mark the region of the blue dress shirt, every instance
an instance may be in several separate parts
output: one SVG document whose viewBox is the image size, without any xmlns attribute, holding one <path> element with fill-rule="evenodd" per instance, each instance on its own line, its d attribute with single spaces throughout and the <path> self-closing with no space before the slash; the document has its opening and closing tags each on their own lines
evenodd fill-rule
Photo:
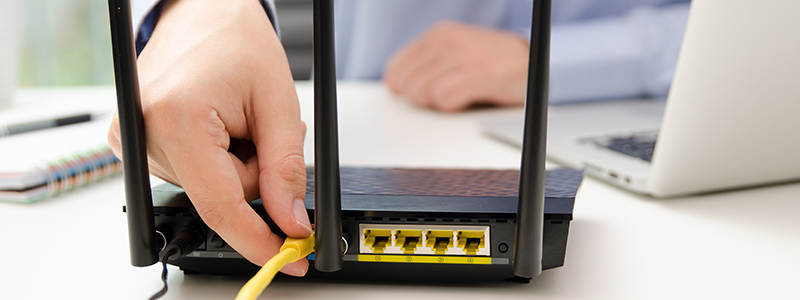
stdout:
<svg viewBox="0 0 800 300">
<path fill-rule="evenodd" d="M 673 75 L 689 9 L 689 0 L 554 0 L 552 13 L 550 98 L 553 103 L 602 99 L 650 96 L 658 97 L 666 95 Z M 508 30 L 528 39 L 533 0 L 335 0 L 335 27 L 337 59 L 337 75 L 339 79 L 380 79 L 386 63 L 393 53 L 437 22 L 444 20 L 453 20 Z M 139 0 L 156 9 L 142 10 L 143 14 L 133 18 L 143 20 L 139 32 L 139 43 L 143 46 L 157 21 L 159 9 L 156 0 Z M 272 1 L 261 0 L 271 19 L 275 22 Z"/>
</svg>

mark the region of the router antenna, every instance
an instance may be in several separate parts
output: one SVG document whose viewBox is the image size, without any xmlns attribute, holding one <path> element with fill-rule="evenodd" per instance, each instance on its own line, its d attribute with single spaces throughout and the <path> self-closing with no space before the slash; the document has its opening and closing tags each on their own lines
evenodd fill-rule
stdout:
<svg viewBox="0 0 800 300">
<path fill-rule="evenodd" d="M 315 204 L 315 266 L 317 270 L 325 272 L 332 272 L 340 270 L 343 264 L 342 251 L 341 198 L 340 174 L 339 169 L 336 82 L 332 0 L 314 0 L 313 7 L 313 57 L 315 106 L 314 110 L 315 118 L 315 164 L 314 168 Z"/>
<path fill-rule="evenodd" d="M 122 156 L 126 201 L 126 212 L 128 223 L 128 230 L 131 264 L 138 267 L 148 266 L 158 262 L 158 255 L 156 247 L 156 234 L 145 141 L 145 129 L 139 91 L 138 78 L 129 0 L 108 0 L 116 85 Z"/>
<path fill-rule="evenodd" d="M 550 26 L 551 18 L 551 0 L 535 0 L 533 6 L 528 77 L 528 88 L 525 109 L 525 122 L 521 164 L 515 245 L 513 260 L 513 271 L 515 275 L 525 278 L 532 278 L 541 274 L 542 266 L 545 166 L 548 98 L 549 71 Z"/>
</svg>

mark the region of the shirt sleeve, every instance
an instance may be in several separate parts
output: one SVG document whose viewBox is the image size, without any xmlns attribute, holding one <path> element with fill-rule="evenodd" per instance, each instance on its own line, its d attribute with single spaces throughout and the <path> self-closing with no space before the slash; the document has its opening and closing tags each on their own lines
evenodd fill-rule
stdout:
<svg viewBox="0 0 800 300">
<path fill-rule="evenodd" d="M 674 72 L 689 10 L 689 3 L 660 6 L 644 6 L 638 7 L 619 17 L 611 17 L 553 24 L 551 36 L 550 85 L 550 101 L 554 103 L 636 97 L 662 97 L 667 95 Z"/>
<path fill-rule="evenodd" d="M 504 19 L 505 19 L 499 27 L 513 33 L 518 35 L 530 43 L 531 24 L 533 0 L 517 0 L 507 2 L 507 10 Z"/>
<path fill-rule="evenodd" d="M 149 40 L 157 23 L 161 13 L 161 9 L 163 5 L 163 0 L 131 0 L 131 6 L 133 25 L 136 31 L 135 44 L 138 57 Z M 276 14 L 274 0 L 259 0 L 272 24 L 280 37 L 280 31 Z"/>
</svg>

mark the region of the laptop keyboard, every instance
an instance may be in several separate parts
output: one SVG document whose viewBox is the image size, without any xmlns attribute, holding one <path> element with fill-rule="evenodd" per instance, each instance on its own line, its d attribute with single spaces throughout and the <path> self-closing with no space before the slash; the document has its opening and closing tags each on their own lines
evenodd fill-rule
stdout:
<svg viewBox="0 0 800 300">
<path fill-rule="evenodd" d="M 607 137 L 593 141 L 595 144 L 617 152 L 639 158 L 648 162 L 652 162 L 653 151 L 655 147 L 657 136 L 657 131 L 652 131 L 648 132 L 638 133 L 628 136 L 619 136 Z"/>
</svg>

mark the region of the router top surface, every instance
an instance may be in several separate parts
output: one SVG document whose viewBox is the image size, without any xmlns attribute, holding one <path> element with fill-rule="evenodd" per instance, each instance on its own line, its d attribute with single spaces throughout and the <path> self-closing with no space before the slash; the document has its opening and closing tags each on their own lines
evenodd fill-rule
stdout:
<svg viewBox="0 0 800 300">
<path fill-rule="evenodd" d="M 519 186 L 519 170 L 423 169 L 378 168 L 341 168 L 342 197 L 342 211 L 396 211 L 451 213 L 473 213 L 516 214 Z M 547 170 L 545 184 L 545 212 L 552 216 L 559 215 L 571 218 L 575 195 L 582 179 L 582 172 L 570 169 Z M 313 168 L 308 168 L 306 207 L 313 210 L 313 195 L 314 191 Z M 386 196 L 387 201 L 360 201 L 368 197 L 373 199 L 377 196 Z M 490 205 L 486 205 L 488 199 L 492 199 Z"/>
<path fill-rule="evenodd" d="M 341 175 L 343 216 L 352 216 L 370 212 L 374 217 L 384 212 L 432 213 L 458 216 L 460 214 L 480 214 L 487 217 L 509 216 L 516 213 L 519 171 L 513 170 L 424 169 L 365 168 L 341 168 Z M 583 172 L 566 168 L 546 171 L 545 190 L 545 213 L 548 219 L 571 220 L 575 196 L 583 176 Z M 191 203 L 181 188 L 168 184 L 162 184 L 153 188 L 156 212 L 167 210 L 174 213 L 176 209 L 191 207 Z M 313 195 L 314 191 L 313 168 L 308 168 L 307 192 L 305 201 L 307 209 L 313 210 Z M 260 206 L 260 199 L 252 202 L 255 207 Z"/>
</svg>

